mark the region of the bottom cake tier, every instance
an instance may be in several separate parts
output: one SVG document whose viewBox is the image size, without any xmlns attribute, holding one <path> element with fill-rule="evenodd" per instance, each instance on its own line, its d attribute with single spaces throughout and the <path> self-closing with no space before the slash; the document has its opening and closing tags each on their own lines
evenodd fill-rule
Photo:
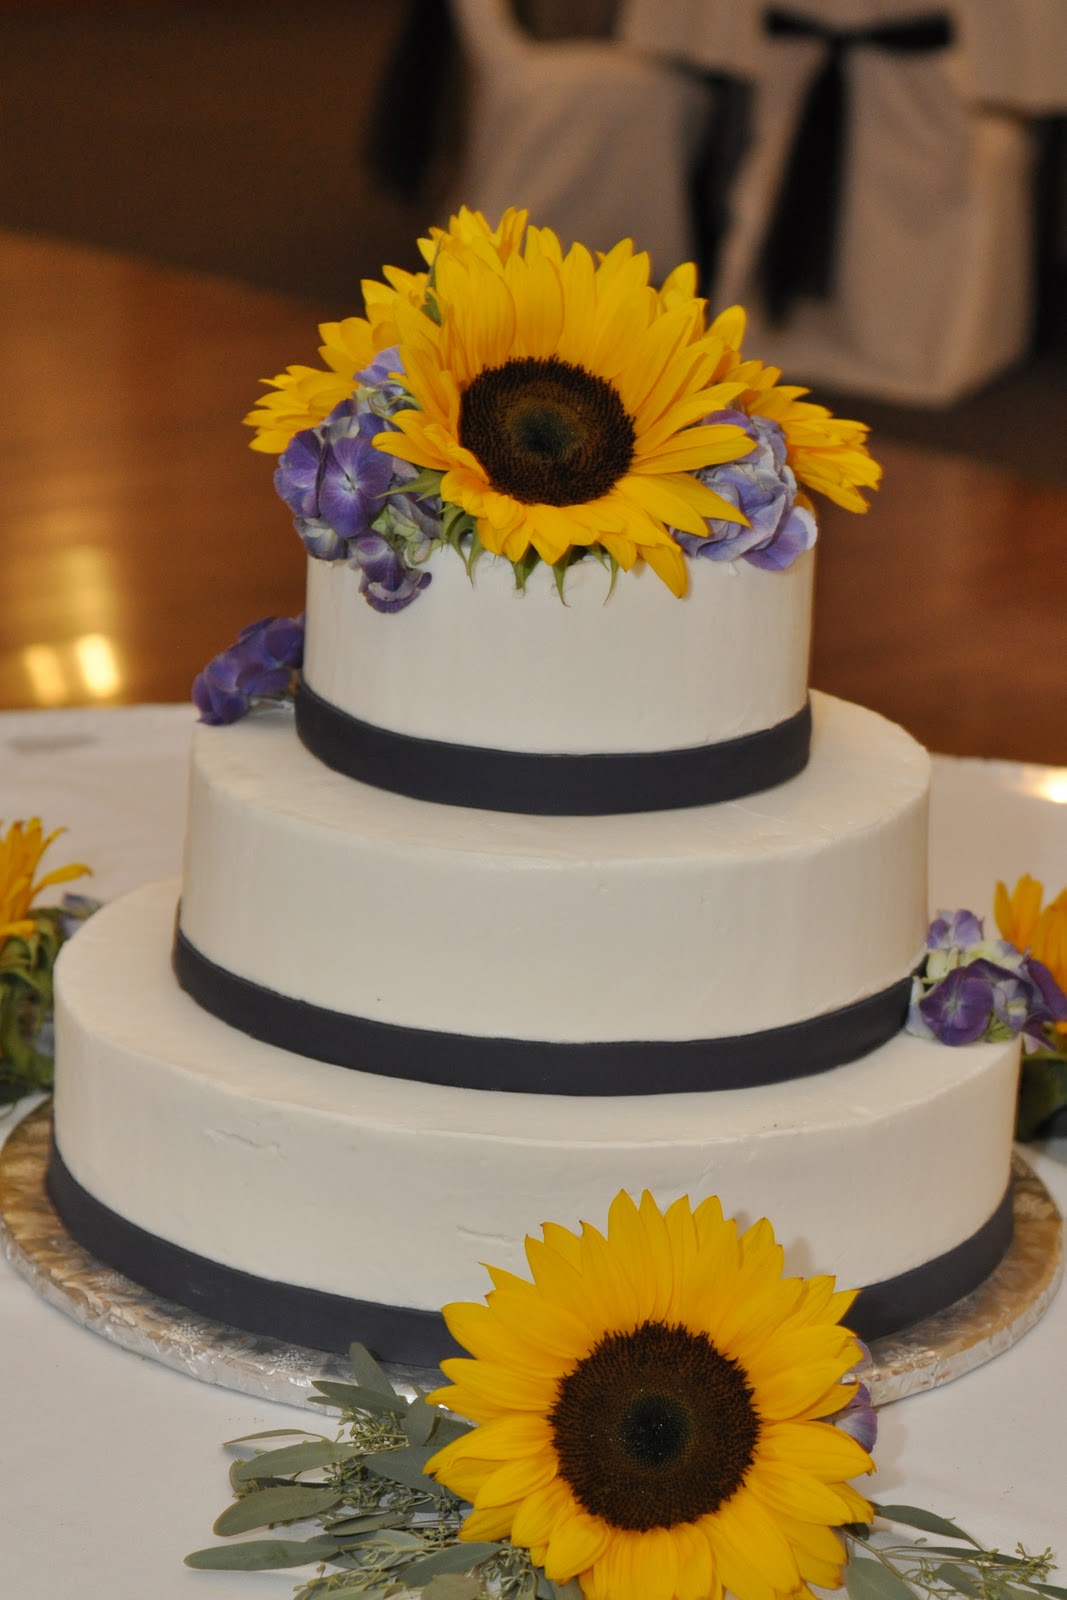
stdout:
<svg viewBox="0 0 1067 1600">
<path fill-rule="evenodd" d="M 587 1099 L 458 1089 L 387 1078 L 313 1061 L 253 1040 L 199 1009 L 174 981 L 169 960 L 178 885 L 148 885 L 99 912 L 63 952 L 57 983 L 56 1146 L 48 1179 L 53 1198 L 74 1238 L 145 1287 L 224 1322 L 320 1349 L 342 1349 L 358 1338 L 385 1360 L 430 1365 L 454 1350 L 437 1309 L 451 1299 L 480 1299 L 488 1286 L 482 1262 L 523 1272 L 523 1237 L 545 1221 L 603 1223 L 615 1192 L 651 1190 L 661 1204 L 713 1194 L 744 1223 L 771 1218 L 792 1273 L 833 1273 L 841 1286 L 863 1288 L 849 1321 L 862 1336 L 874 1339 L 928 1315 L 973 1289 L 995 1266 L 1011 1238 L 1009 1178 L 1017 1060 L 1015 1044 L 947 1048 L 902 1034 L 860 1060 L 818 1075 L 752 1089 Z"/>
</svg>

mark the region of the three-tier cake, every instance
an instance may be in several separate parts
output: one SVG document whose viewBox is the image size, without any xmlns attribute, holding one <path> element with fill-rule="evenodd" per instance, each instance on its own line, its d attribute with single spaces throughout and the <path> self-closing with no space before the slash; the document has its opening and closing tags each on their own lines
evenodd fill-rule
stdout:
<svg viewBox="0 0 1067 1600">
<path fill-rule="evenodd" d="M 385 1359 L 430 1364 L 452 1349 L 437 1308 L 482 1293 L 482 1260 L 516 1268 L 534 1222 L 602 1219 L 618 1189 L 651 1190 L 660 1203 L 714 1193 L 742 1220 L 771 1215 L 790 1270 L 863 1287 L 851 1321 L 868 1338 L 908 1325 L 971 1290 L 994 1268 L 1011 1236 L 1009 1172 L 1017 1055 L 1013 1042 L 949 1050 L 901 1031 L 925 941 L 928 757 L 909 736 L 870 711 L 807 690 L 814 529 L 782 522 L 810 507 L 795 477 L 819 417 L 761 375 L 674 275 L 660 292 L 641 285 L 633 254 L 575 266 L 537 230 L 491 233 L 462 218 L 434 242 L 429 275 L 396 275 L 367 298 L 374 358 L 326 363 L 354 398 L 314 398 L 284 377 L 280 482 L 310 551 L 303 671 L 295 701 L 195 732 L 183 880 L 147 886 L 102 910 L 63 953 L 58 977 L 55 1202 L 75 1237 L 150 1289 L 227 1322 L 323 1349 L 361 1340 Z M 573 507 L 559 489 L 560 461 L 600 445 L 609 463 Z M 510 448 L 547 461 L 544 504 L 490 435 L 498 415 Z M 792 488 L 763 544 L 744 543 L 771 495 L 756 467 Z M 590 415 L 585 380 L 616 393 L 629 432 Z M 640 307 L 634 339 L 614 359 L 606 354 L 627 292 Z M 474 360 L 474 314 L 455 309 L 473 290 L 497 341 Z M 370 482 L 359 452 L 393 450 L 391 485 Z M 574 332 L 566 306 L 582 293 L 586 332 Z"/>
</svg>

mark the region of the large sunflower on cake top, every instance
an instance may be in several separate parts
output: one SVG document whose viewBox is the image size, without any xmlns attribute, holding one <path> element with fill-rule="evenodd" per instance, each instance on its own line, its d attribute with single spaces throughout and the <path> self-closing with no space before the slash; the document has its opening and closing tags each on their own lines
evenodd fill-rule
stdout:
<svg viewBox="0 0 1067 1600">
<path fill-rule="evenodd" d="M 257 431 L 250 448 L 267 453 L 281 453 L 296 433 L 319 424 L 337 405 L 351 396 L 358 373 L 370 364 L 377 353 L 398 343 L 394 308 L 401 301 L 420 307 L 425 305 L 430 271 L 414 273 L 399 268 L 384 267 L 385 283 L 364 279 L 362 286 L 367 317 L 355 316 L 318 326 L 322 342 L 317 353 L 326 365 L 322 369 L 296 364 L 264 382 L 270 391 L 243 420 Z M 447 229 L 433 227 L 416 245 L 428 267 L 451 249 L 466 249 L 503 262 L 521 245 L 528 213 L 510 207 L 493 229 L 483 215 L 463 207 L 451 218 Z"/>
<path fill-rule="evenodd" d="M 586 1600 L 721 1600 L 726 1589 L 742 1600 L 774 1600 L 840 1584 L 844 1555 L 835 1527 L 870 1518 L 873 1510 L 846 1480 L 874 1466 L 865 1448 L 831 1419 L 858 1399 L 851 1371 L 861 1356 L 856 1339 L 839 1323 L 854 1295 L 835 1292 L 832 1278 L 783 1278 L 782 1253 L 766 1220 L 740 1234 L 713 1198 L 693 1208 L 684 1197 L 662 1212 L 647 1192 L 638 1205 L 624 1192 L 611 1205 L 606 1236 L 586 1224 L 579 1237 L 552 1223 L 526 1249 L 533 1282 L 493 1268 L 486 1303 L 448 1305 L 444 1314 L 452 1334 L 474 1356 L 442 1363 L 452 1385 L 429 1396 L 479 1424 L 435 1454 L 425 1469 L 474 1505 L 460 1536 L 473 1541 L 510 1538 L 557 1584 L 579 1578 Z"/>
<path fill-rule="evenodd" d="M 565 254 L 551 230 L 528 227 L 522 249 L 505 254 L 474 243 L 441 250 L 434 260 L 423 305 L 399 293 L 392 306 L 405 385 L 415 404 L 392 418 L 403 437 L 388 433 L 374 441 L 384 452 L 441 474 L 440 495 L 473 517 L 482 546 L 515 562 L 532 550 L 552 565 L 576 547 L 602 546 L 626 571 L 642 556 L 677 595 L 686 589 L 685 560 L 669 528 L 704 534 L 709 516 L 743 523 L 738 509 L 692 474 L 748 454 L 752 443 L 738 426 L 701 420 L 727 407 L 744 386 L 738 381 L 715 382 L 714 374 L 724 355 L 723 340 L 703 326 L 703 302 L 684 295 L 670 309 L 649 282 L 650 260 L 624 240 L 598 262 L 578 243 Z"/>
</svg>

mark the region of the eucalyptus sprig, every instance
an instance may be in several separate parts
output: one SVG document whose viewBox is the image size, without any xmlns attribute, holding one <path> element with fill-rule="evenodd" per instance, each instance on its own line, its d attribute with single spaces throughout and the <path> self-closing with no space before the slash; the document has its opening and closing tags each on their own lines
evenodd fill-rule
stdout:
<svg viewBox="0 0 1067 1600">
<path fill-rule="evenodd" d="M 1018 1544 L 1014 1555 L 986 1548 L 954 1522 L 911 1505 L 874 1505 L 874 1523 L 854 1524 L 841 1530 L 849 1557 L 842 1582 L 851 1600 L 945 1600 L 962 1595 L 967 1600 L 1067 1600 L 1067 1589 L 1045 1582 L 1055 1566 L 1051 1550 L 1031 1556 Z M 889 1523 L 952 1540 L 951 1544 L 930 1544 L 925 1537 L 901 1541 L 882 1526 Z"/>
<path fill-rule="evenodd" d="M 578 1583 L 558 1586 L 533 1567 L 526 1552 L 505 1541 L 461 1542 L 458 1537 L 467 1504 L 423 1472 L 435 1451 L 471 1427 L 428 1403 L 417 1389 L 411 1399 L 397 1393 L 386 1374 L 360 1344 L 349 1350 L 354 1382 L 316 1381 L 314 1402 L 340 1408 L 340 1424 L 333 1438 L 305 1429 L 272 1430 L 228 1442 L 239 1453 L 229 1472 L 235 1500 L 217 1519 L 213 1532 L 225 1537 L 278 1527 L 297 1530 L 301 1536 L 260 1538 L 200 1549 L 186 1557 L 186 1565 L 206 1570 L 261 1571 L 316 1565 L 318 1573 L 298 1586 L 295 1600 L 380 1600 L 419 1589 L 426 1600 L 476 1600 L 484 1595 L 506 1600 L 581 1600 Z M 245 1453 L 245 1447 L 283 1439 L 291 1442 Z"/>
<path fill-rule="evenodd" d="M 428 1404 L 417 1388 L 410 1399 L 397 1393 L 385 1372 L 360 1344 L 349 1349 L 354 1382 L 316 1381 L 314 1403 L 338 1407 L 341 1421 L 333 1438 L 305 1429 L 271 1430 L 228 1442 L 239 1453 L 229 1472 L 235 1500 L 217 1520 L 213 1531 L 224 1538 L 276 1527 L 299 1530 L 300 1536 L 262 1538 L 209 1547 L 186 1556 L 187 1566 L 207 1570 L 262 1571 L 315 1565 L 317 1573 L 299 1584 L 293 1600 L 387 1600 L 420 1591 L 425 1600 L 582 1600 L 579 1581 L 556 1585 L 531 1563 L 528 1553 L 507 1541 L 461 1542 L 458 1534 L 468 1506 L 423 1472 L 435 1451 L 472 1426 Z M 874 1505 L 874 1522 L 841 1528 L 848 1558 L 842 1584 L 851 1600 L 1067 1600 L 1067 1589 L 1046 1582 L 1055 1565 L 1051 1550 L 1032 1556 L 1017 1545 L 1014 1555 L 986 1548 L 952 1521 L 914 1506 Z M 919 1537 L 894 1537 L 887 1524 L 910 1530 Z M 266 1440 L 300 1441 L 248 1450 Z M 952 1543 L 928 1543 L 929 1535 Z"/>
</svg>

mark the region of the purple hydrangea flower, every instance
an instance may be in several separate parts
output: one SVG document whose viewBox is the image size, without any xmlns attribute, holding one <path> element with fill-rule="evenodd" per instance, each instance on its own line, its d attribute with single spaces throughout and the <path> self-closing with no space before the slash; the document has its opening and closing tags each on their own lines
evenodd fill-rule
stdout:
<svg viewBox="0 0 1067 1600">
<path fill-rule="evenodd" d="M 824 1419 L 848 1434 L 869 1454 L 873 1451 L 877 1438 L 878 1427 L 876 1411 L 871 1401 L 870 1389 L 861 1381 L 846 1405 L 839 1411 Z"/>
<path fill-rule="evenodd" d="M 369 531 L 372 523 L 381 510 L 393 477 L 393 460 L 374 447 L 372 433 L 382 431 L 378 419 L 372 432 L 366 431 L 352 401 L 344 401 L 318 427 L 298 432 L 280 457 L 274 480 L 277 491 L 296 516 L 297 528 L 310 553 L 320 559 L 344 559 L 349 541 Z"/>
<path fill-rule="evenodd" d="M 381 535 L 373 533 L 359 537 L 351 546 L 350 563 L 361 570 L 360 591 L 372 608 L 380 612 L 389 613 L 404 609 L 431 580 L 430 572 L 413 570 L 405 565 L 397 551 Z"/>
<path fill-rule="evenodd" d="M 952 914 L 941 910 L 928 929 L 927 950 L 956 948 L 966 949 L 982 943 L 984 936 L 983 923 L 972 911 L 960 910 Z"/>
<path fill-rule="evenodd" d="M 399 347 L 393 346 L 378 353 L 373 362 L 356 375 L 357 391 L 357 402 L 362 408 L 380 418 L 390 418 L 397 410 L 409 407 L 412 402 L 401 380 L 393 377 L 394 373 L 403 373 Z"/>
<path fill-rule="evenodd" d="M 404 490 L 420 476 L 414 465 L 378 450 L 372 441 L 383 432 L 396 431 L 393 414 L 413 403 L 403 384 L 399 351 L 396 347 L 383 351 L 354 378 L 354 392 L 319 425 L 296 434 L 280 458 L 275 477 L 276 490 L 293 512 L 297 530 L 310 556 L 327 561 L 347 560 L 361 571 L 361 592 L 372 607 L 385 612 L 403 609 L 430 581 L 429 575 L 408 563 L 441 537 L 441 497 Z M 229 718 L 230 702 L 221 698 L 232 693 L 223 673 L 214 709 Z"/>
<path fill-rule="evenodd" d="M 797 481 L 786 459 L 786 441 L 780 425 L 769 419 L 726 409 L 709 415 L 706 422 L 732 424 L 741 427 L 753 442 L 753 448 L 739 460 L 699 470 L 696 477 L 743 513 L 749 527 L 713 517 L 707 520 L 708 535 L 698 536 L 672 528 L 672 535 L 689 556 L 720 561 L 742 559 L 760 568 L 783 571 L 815 543 L 817 529 L 814 515 L 805 507 L 796 505 Z"/>
<path fill-rule="evenodd" d="M 1067 997 L 1049 968 L 1031 955 L 1025 954 L 1020 965 L 1020 971 L 1029 983 L 1038 1008 L 1046 1013 L 1043 1020 L 1050 1023 L 1067 1022 Z"/>
<path fill-rule="evenodd" d="M 1021 955 L 1005 941 L 985 941 L 982 921 L 969 911 L 952 913 L 940 912 L 930 928 L 927 942 L 928 956 L 924 972 L 915 979 L 907 1026 L 912 1033 L 954 1045 L 1021 1035 L 1029 1048 L 1043 1048 L 1046 1028 L 1067 1018 L 1067 999 L 1049 970 L 1029 955 Z"/>
<path fill-rule="evenodd" d="M 246 714 L 256 699 L 286 696 L 291 691 L 294 672 L 303 664 L 304 620 L 302 615 L 294 618 L 263 618 L 243 629 L 234 645 L 213 658 L 194 681 L 192 697 L 203 722 L 214 725 L 232 723 Z"/>
</svg>

